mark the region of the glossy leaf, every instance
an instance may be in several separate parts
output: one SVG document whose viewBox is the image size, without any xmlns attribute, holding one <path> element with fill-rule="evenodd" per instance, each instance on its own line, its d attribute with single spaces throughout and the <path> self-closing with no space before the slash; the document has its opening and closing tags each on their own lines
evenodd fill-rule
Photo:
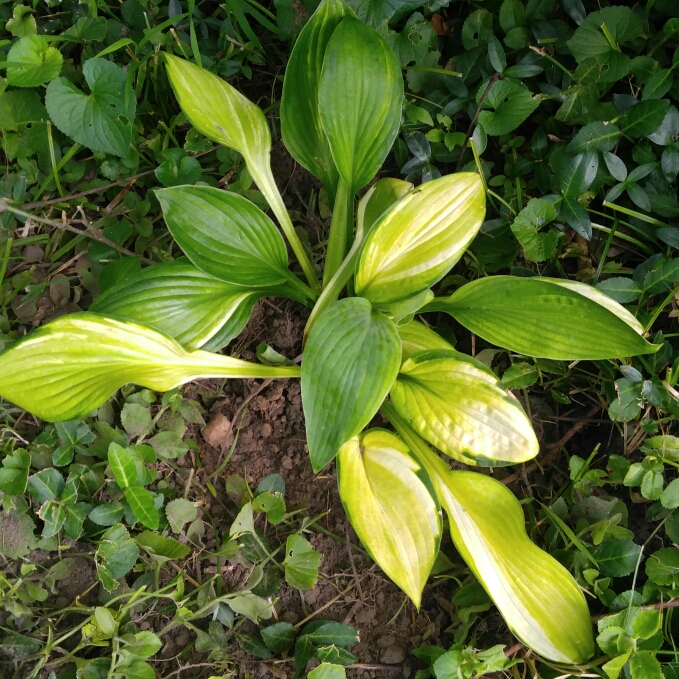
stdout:
<svg viewBox="0 0 679 679">
<path fill-rule="evenodd" d="M 383 213 L 414 188 L 412 183 L 389 177 L 378 180 L 371 186 L 371 190 L 366 193 L 359 202 L 357 218 L 361 222 L 357 231 L 361 229 L 367 235 Z"/>
<path fill-rule="evenodd" d="M 460 288 L 447 300 L 430 304 L 426 310 L 446 311 L 466 328 L 491 343 L 526 355 L 560 360 L 617 358 L 656 352 L 658 348 L 642 338 L 639 323 L 621 306 L 595 288 L 578 283 L 538 277 L 528 278 L 495 276 L 479 279 Z"/>
<path fill-rule="evenodd" d="M 396 428 L 429 475 L 442 506 L 448 514 L 452 538 L 457 549 L 488 593 L 516 637 L 540 655 L 553 661 L 574 664 L 582 663 L 594 653 L 594 644 L 589 612 L 583 593 L 569 572 L 555 559 L 532 543 L 526 533 L 523 511 L 517 499 L 503 484 L 488 476 L 473 472 L 453 471 L 437 456 L 401 421 L 389 414 Z"/>
<path fill-rule="evenodd" d="M 163 214 L 169 230 L 179 245 L 195 266 L 209 275 L 227 282 L 262 290 L 292 281 L 293 275 L 288 268 L 286 247 L 281 235 L 271 220 L 251 202 L 236 194 L 205 186 L 182 186 L 157 190 L 156 194 L 163 210 Z"/>
<path fill-rule="evenodd" d="M 319 107 L 321 123 L 329 144 L 334 161 L 340 176 L 350 189 L 350 194 L 367 184 L 381 167 L 399 131 L 403 96 L 403 79 L 399 63 L 391 47 L 378 33 L 354 17 L 347 17 L 336 28 L 327 44 L 319 88 Z"/>
<path fill-rule="evenodd" d="M 0 371 L 3 375 L 0 395 L 41 418 L 50 421 L 63 421 L 82 417 L 99 407 L 125 383 L 135 383 L 156 391 L 166 391 L 198 377 L 293 377 L 300 374 L 297 367 L 274 367 L 252 364 L 238 359 L 201 351 L 188 352 L 172 339 L 145 326 L 116 320 L 90 313 L 78 313 L 62 317 L 43 326 L 0 354 Z"/>
<path fill-rule="evenodd" d="M 296 42 L 289 59 L 284 80 L 280 111 L 281 119 L 281 133 L 286 147 L 292 156 L 323 183 L 332 201 L 336 190 L 338 175 L 327 138 L 321 124 L 318 101 L 321 73 L 327 45 L 334 31 L 346 16 L 353 16 L 351 9 L 341 0 L 323 0 L 302 30 Z"/>
<path fill-rule="evenodd" d="M 148 490 L 140 486 L 130 486 L 125 489 L 124 495 L 136 519 L 143 525 L 153 530 L 157 530 L 159 526 L 159 514 L 154 503 L 154 495 Z"/>
<path fill-rule="evenodd" d="M 417 352 L 433 349 L 454 349 L 453 345 L 427 326 L 420 322 L 413 320 L 408 323 L 398 327 L 398 331 L 401 338 L 402 346 L 402 361 L 405 361 Z"/>
<path fill-rule="evenodd" d="M 446 274 L 459 259 L 480 228 L 485 214 L 485 196 L 480 176 L 474 173 L 458 173 L 427 182 L 405 196 L 381 217 L 367 237 L 356 271 L 356 292 L 376 304 L 387 304 L 413 296 L 429 288 Z"/>
<path fill-rule="evenodd" d="M 137 480 L 138 474 L 135 459 L 129 451 L 116 443 L 111 443 L 108 452 L 108 462 L 114 475 L 116 482 L 120 488 L 125 489 L 132 486 L 139 485 Z"/>
<path fill-rule="evenodd" d="M 476 466 L 499 466 L 524 462 L 535 457 L 539 451 L 539 444 L 530 422 L 517 400 L 509 395 L 495 375 L 481 363 L 452 349 L 416 352 L 403 364 L 390 393 L 392 404 L 402 418 L 423 438 L 443 452 L 459 461 Z"/>
<path fill-rule="evenodd" d="M 335 458 L 344 443 L 358 434 L 370 421 L 386 396 L 397 374 L 401 356 L 400 339 L 393 323 L 381 313 L 373 311 L 368 301 L 360 298 L 348 298 L 335 303 L 323 312 L 313 327 L 306 344 L 302 369 L 302 397 L 307 429 L 307 439 L 313 470 L 318 472 Z"/>
<path fill-rule="evenodd" d="M 256 165 L 265 164 L 268 168 L 271 145 L 270 130 L 266 119 L 261 109 L 224 80 L 210 72 L 184 59 L 166 53 L 164 54 L 169 79 L 180 106 L 195 129 L 208 138 L 238 151 L 244 156 L 249 166 L 252 162 Z"/>
<path fill-rule="evenodd" d="M 262 293 L 252 292 L 241 286 L 219 280 L 199 270 L 189 262 L 180 260 L 152 266 L 108 289 L 90 306 L 90 311 L 145 324 L 172 337 L 189 350 L 204 347 L 211 350 L 219 350 L 241 332 L 250 317 L 253 308 Z"/>
<path fill-rule="evenodd" d="M 410 455 L 408 448 L 399 438 L 384 430 L 373 429 L 344 443 L 339 454 L 339 492 L 347 514 L 360 540 L 380 567 L 409 597 L 419 609 L 422 591 L 431 571 L 437 553 L 441 530 L 440 516 L 435 503 L 426 487 L 417 474 L 420 468 Z"/>
</svg>

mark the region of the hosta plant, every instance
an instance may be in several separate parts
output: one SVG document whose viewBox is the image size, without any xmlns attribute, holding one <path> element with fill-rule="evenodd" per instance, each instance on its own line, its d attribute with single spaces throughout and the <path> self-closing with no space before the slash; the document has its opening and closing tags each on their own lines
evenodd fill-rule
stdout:
<svg viewBox="0 0 679 679">
<path fill-rule="evenodd" d="M 442 531 L 441 508 L 447 513 L 453 542 L 519 639 L 544 657 L 562 663 L 583 663 L 594 651 L 588 606 L 570 572 L 527 539 L 521 507 L 510 491 L 485 473 L 452 470 L 435 451 L 475 468 L 523 463 L 539 454 L 539 442 L 521 405 L 486 365 L 454 348 L 414 315 L 443 311 L 484 340 L 517 353 L 551 359 L 620 359 L 657 350 L 643 338 L 643 328 L 624 308 L 590 286 L 568 280 L 495 276 L 471 281 L 446 298 L 435 298 L 432 288 L 458 262 L 484 221 L 486 200 L 480 175 L 469 172 L 445 176 L 419 186 L 388 178 L 374 182 L 355 204 L 358 192 L 372 182 L 390 150 L 400 126 L 403 95 L 402 73 L 390 47 L 377 33 L 359 21 L 341 0 L 324 0 L 297 40 L 285 77 L 281 110 L 282 137 L 291 155 L 322 182 L 334 207 L 322 277 L 295 231 L 270 170 L 271 134 L 263 112 L 222 79 L 186 60 L 167 55 L 167 72 L 178 101 L 195 130 L 240 152 L 302 268 L 304 281 L 289 266 L 285 240 L 272 220 L 245 197 L 203 185 L 170 187 L 156 192 L 168 228 L 185 257 L 150 267 L 101 294 L 88 312 L 64 316 L 36 330 L 0 355 L 0 395 L 48 421 L 73 420 L 94 411 L 127 382 L 162 392 L 194 379 L 211 377 L 300 378 L 311 463 L 317 473 L 337 458 L 340 495 L 358 536 L 385 573 L 418 605 L 436 557 Z M 311 308 L 301 366 L 251 363 L 217 353 L 242 331 L 258 298 L 279 295 Z M 380 410 L 396 431 L 365 429 Z"/>
</svg>

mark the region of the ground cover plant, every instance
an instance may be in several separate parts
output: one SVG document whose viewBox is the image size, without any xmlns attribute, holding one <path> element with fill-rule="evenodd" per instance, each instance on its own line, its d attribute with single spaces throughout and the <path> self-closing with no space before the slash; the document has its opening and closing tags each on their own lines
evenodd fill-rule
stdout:
<svg viewBox="0 0 679 679">
<path fill-rule="evenodd" d="M 319 8 L 230 4 L 206 16 L 203 7 L 128 2 L 117 12 L 93 8 L 34 18 L 30 7 L 15 5 L 6 17 L 6 91 L 0 98 L 6 167 L 1 219 L 6 230 L 3 377 L 7 442 L 2 462 L 4 587 L 3 653 L 16 676 L 167 676 L 157 656 L 165 640 L 182 629 L 174 674 L 205 676 L 238 672 L 234 653 L 245 650 L 274 672 L 328 676 L 387 670 L 400 652 L 378 654 L 384 666 L 362 664 L 355 627 L 315 616 L 273 623 L 279 589 L 317 590 L 322 556 L 310 542 L 321 520 L 286 504 L 291 482 L 271 473 L 251 486 L 239 475 L 220 478 L 239 448 L 240 427 L 257 389 L 232 411 L 231 439 L 209 475 L 200 469 L 201 447 L 188 436 L 228 383 L 183 395 L 176 387 L 199 378 L 300 379 L 310 463 L 321 479 L 336 473 L 340 496 L 359 540 L 348 551 L 365 549 L 419 609 L 449 614 L 448 636 L 413 651 L 418 675 L 471 677 L 494 672 L 543 676 L 673 677 L 674 498 L 676 369 L 673 341 L 676 205 L 674 64 L 679 30 L 671 5 L 588 7 L 578 2 L 397 7 L 324 1 Z M 223 79 L 235 76 L 244 87 L 273 48 L 287 63 L 280 101 L 280 133 L 288 153 L 319 180 L 298 212 L 276 182 L 269 159 L 278 124 Z M 275 295 L 302 317 L 295 360 L 262 343 L 253 354 L 235 340 Z M 59 583 L 71 577 L 81 558 L 95 567 L 99 600 L 54 606 Z M 582 438 L 576 454 L 557 455 L 603 409 L 618 436 L 600 447 Z M 202 504 L 226 491 L 236 510 L 225 526 L 202 511 Z M 520 643 L 509 650 L 485 629 L 497 609 Z M 529 462 L 543 443 L 551 469 L 546 484 L 530 464 L 511 474 L 502 467 Z M 236 587 L 223 582 L 222 563 L 246 569 L 249 576 Z M 451 469 L 425 442 L 462 464 L 490 468 L 490 474 Z M 270 207 L 302 271 L 289 266 L 285 240 L 264 212 Z M 198 557 L 216 565 L 207 581 L 189 565 Z M 35 428 L 13 403 L 56 425 Z M 82 202 L 74 217 L 39 212 Z M 277 39 L 298 35 L 288 59 Z M 442 541 L 442 507 L 455 547 Z M 24 265 L 37 247 L 46 266 Z M 208 441 L 221 421 L 213 415 L 203 437 Z M 19 341 L 28 326 L 59 315 Z M 521 503 L 505 486 L 519 481 Z M 573 425 L 559 438 L 560 419 Z M 355 588 L 362 579 L 351 560 Z"/>
</svg>

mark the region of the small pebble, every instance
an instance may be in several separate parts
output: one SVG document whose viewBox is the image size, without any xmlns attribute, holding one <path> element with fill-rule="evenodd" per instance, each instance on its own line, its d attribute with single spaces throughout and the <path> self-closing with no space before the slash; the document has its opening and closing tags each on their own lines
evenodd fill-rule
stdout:
<svg viewBox="0 0 679 679">
<path fill-rule="evenodd" d="M 381 662 L 388 665 L 394 665 L 402 663 L 405 659 L 406 655 L 404 649 L 396 644 L 389 645 L 381 652 L 380 657 Z"/>
</svg>

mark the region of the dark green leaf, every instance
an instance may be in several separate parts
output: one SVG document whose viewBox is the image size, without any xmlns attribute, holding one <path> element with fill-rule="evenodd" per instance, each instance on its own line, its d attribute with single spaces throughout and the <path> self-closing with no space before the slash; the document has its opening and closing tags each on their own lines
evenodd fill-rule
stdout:
<svg viewBox="0 0 679 679">
<path fill-rule="evenodd" d="M 287 538 L 286 545 L 286 555 L 283 565 L 285 569 L 285 578 L 289 585 L 299 590 L 311 589 L 315 587 L 322 557 L 321 553 L 313 549 L 309 541 L 296 533 Z"/>
<path fill-rule="evenodd" d="M 297 633 L 291 624 L 287 622 L 279 622 L 261 629 L 262 638 L 268 649 L 275 654 L 285 653 L 292 647 Z"/>
<path fill-rule="evenodd" d="M 41 471 L 31 476 L 28 480 L 27 489 L 29 494 L 38 502 L 43 503 L 60 498 L 65 486 L 64 480 L 60 472 L 52 467 Z"/>
<path fill-rule="evenodd" d="M 532 93 L 526 88 L 510 81 L 501 80 L 496 82 L 492 87 L 486 98 L 486 105 L 494 108 L 493 112 L 485 110 L 480 112 L 478 119 L 487 134 L 493 136 L 506 134 L 517 128 L 539 105 L 539 100 L 533 97 Z"/>
<path fill-rule="evenodd" d="M 635 281 L 630 278 L 620 277 L 612 277 L 597 284 L 597 288 L 619 303 L 626 303 L 635 301 L 641 296 L 642 291 Z"/>
<path fill-rule="evenodd" d="M 594 550 L 593 555 L 598 565 L 601 572 L 605 575 L 616 577 L 623 577 L 632 573 L 636 567 L 639 556 L 641 552 L 641 548 L 630 540 L 622 539 L 614 539 L 605 541 Z"/>
<path fill-rule="evenodd" d="M 640 102 L 625 111 L 619 122 L 620 128 L 623 134 L 633 138 L 643 137 L 651 134 L 656 131 L 663 121 L 669 107 L 669 100 L 665 99 L 659 100 L 649 100 Z"/>
<path fill-rule="evenodd" d="M 145 531 L 135 537 L 136 543 L 151 555 L 162 560 L 175 560 L 180 559 L 188 555 L 191 551 L 190 547 L 179 542 L 173 538 L 165 537 L 149 531 Z"/>
<path fill-rule="evenodd" d="M 620 131 L 617 126 L 612 123 L 598 121 L 585 125 L 573 138 L 567 148 L 568 153 L 578 154 L 590 151 L 610 151 L 615 145 L 620 135 Z"/>
<path fill-rule="evenodd" d="M 145 526 L 154 530 L 158 529 L 159 523 L 159 513 L 155 506 L 154 495 L 148 490 L 140 486 L 130 486 L 125 489 L 125 499 L 128 503 L 134 515 L 139 522 Z"/>
<path fill-rule="evenodd" d="M 372 418 L 387 394 L 396 377 L 400 363 L 401 343 L 397 330 L 393 323 L 379 312 L 374 312 L 367 300 L 360 298 L 349 298 L 336 303 L 323 312 L 313 327 L 307 341 L 302 369 L 302 396 L 307 427 L 307 438 L 313 469 L 319 471 L 335 458 L 341 445 L 361 431 Z"/>
</svg>

